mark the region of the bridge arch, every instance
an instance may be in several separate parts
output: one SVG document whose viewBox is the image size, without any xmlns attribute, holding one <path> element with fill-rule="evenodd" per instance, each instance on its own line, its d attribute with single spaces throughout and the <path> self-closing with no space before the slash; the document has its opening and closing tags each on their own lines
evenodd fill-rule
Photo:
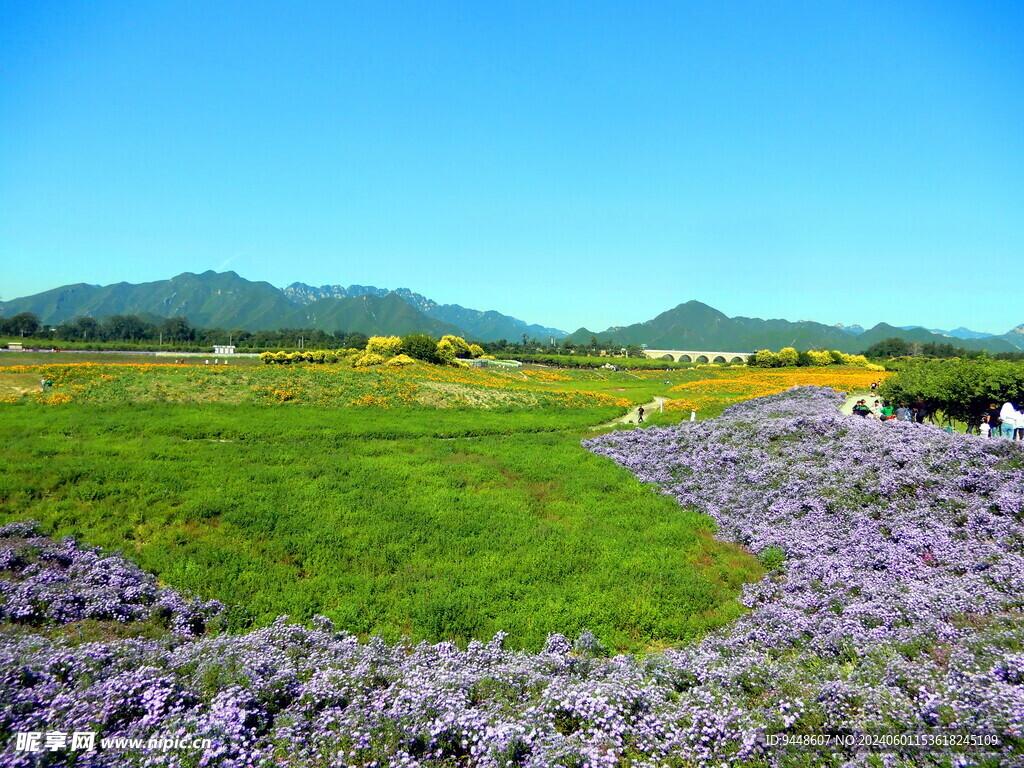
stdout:
<svg viewBox="0 0 1024 768">
<path fill-rule="evenodd" d="M 717 364 L 734 363 L 746 363 L 753 354 L 745 352 L 734 352 L 713 350 L 703 351 L 671 349 L 645 349 L 643 355 L 650 359 L 678 362 L 697 362 L 706 363 L 712 360 Z"/>
</svg>

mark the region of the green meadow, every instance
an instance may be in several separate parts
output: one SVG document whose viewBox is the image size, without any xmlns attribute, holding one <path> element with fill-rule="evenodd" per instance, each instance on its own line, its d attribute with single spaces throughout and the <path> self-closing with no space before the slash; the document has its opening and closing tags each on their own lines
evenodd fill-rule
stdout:
<svg viewBox="0 0 1024 768">
<path fill-rule="evenodd" d="M 48 532 L 123 553 L 170 585 L 228 603 L 233 629 L 266 624 L 282 613 L 303 621 L 322 613 L 350 632 L 388 639 L 468 641 L 507 631 L 511 645 L 537 650 L 551 631 L 573 636 L 589 628 L 610 648 L 636 652 L 690 641 L 738 616 L 741 583 L 760 578 L 764 570 L 746 551 L 713 539 L 713 521 L 653 492 L 608 460 L 588 453 L 579 441 L 625 410 L 603 398 L 575 398 L 578 408 L 536 400 L 494 398 L 495 407 L 328 407 L 298 403 L 243 402 L 225 390 L 225 382 L 168 365 L 143 371 L 133 365 L 120 384 L 116 367 L 83 375 L 88 387 L 62 373 L 52 402 L 24 396 L 0 403 L 0 436 L 7 452 L 0 487 L 2 520 L 37 518 Z M 218 399 L 139 400 L 136 378 L 148 375 L 152 390 L 211 387 Z M 594 390 L 639 401 L 665 381 L 602 378 Z M 287 375 L 307 378 L 307 390 L 321 381 L 323 373 L 298 367 Z M 61 402 L 61 388 L 88 398 Z M 362 393 L 370 384 L 352 378 L 353 393 Z M 97 394 L 104 385 L 122 398 Z M 472 378 L 461 378 L 459 387 L 472 387 Z M 38 380 L 36 370 L 16 372 Z M 343 402 L 336 396 L 310 402 Z"/>
</svg>

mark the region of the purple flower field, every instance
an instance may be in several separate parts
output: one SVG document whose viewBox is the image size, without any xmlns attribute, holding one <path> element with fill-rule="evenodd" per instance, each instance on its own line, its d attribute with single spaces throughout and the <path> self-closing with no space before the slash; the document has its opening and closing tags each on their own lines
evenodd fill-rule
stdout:
<svg viewBox="0 0 1024 768">
<path fill-rule="evenodd" d="M 1007 441 L 948 434 L 932 427 L 840 416 L 833 391 L 804 388 L 730 407 L 721 418 L 674 427 L 622 431 L 589 440 L 586 447 L 629 468 L 638 478 L 715 518 L 721 537 L 744 544 L 774 569 L 762 582 L 746 587 L 743 600 L 750 610 L 734 624 L 691 647 L 647 656 L 605 658 L 596 638 L 551 636 L 541 654 L 504 649 L 501 636 L 460 649 L 452 645 L 361 643 L 324 621 L 311 630 L 286 621 L 239 636 L 214 633 L 219 606 L 175 596 L 129 563 L 66 543 L 53 543 L 27 523 L 0 528 L 0 634 L 0 738 L 5 741 L 0 763 L 6 765 L 337 766 L 615 766 L 1024 765 L 1024 451 Z M 823 733 L 855 739 L 861 734 L 986 735 L 999 747 L 863 751 L 850 746 L 814 751 L 768 744 L 773 736 Z M 106 745 L 96 750 L 16 750 L 16 733 L 94 731 L 100 737 L 210 738 L 207 749 L 154 750 Z M 157 638 L 75 642 L 61 639 L 53 627 L 85 620 L 126 624 L 155 621 L 168 630 Z"/>
</svg>

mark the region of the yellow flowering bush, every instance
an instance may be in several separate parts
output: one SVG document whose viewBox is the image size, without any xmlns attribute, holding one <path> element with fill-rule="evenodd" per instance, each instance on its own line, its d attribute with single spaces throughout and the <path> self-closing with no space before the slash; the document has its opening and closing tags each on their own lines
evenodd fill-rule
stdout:
<svg viewBox="0 0 1024 768">
<path fill-rule="evenodd" d="M 366 352 L 357 357 L 353 361 L 353 366 L 358 367 L 367 367 L 385 364 L 385 358 L 380 354 L 370 352 Z"/>
<path fill-rule="evenodd" d="M 442 364 L 452 365 L 456 357 L 456 349 L 452 342 L 445 338 L 438 342 L 436 350 L 438 358 Z"/>
<path fill-rule="evenodd" d="M 780 350 L 777 356 L 779 365 L 783 367 L 796 366 L 799 361 L 799 354 L 794 347 L 785 347 Z"/>
<path fill-rule="evenodd" d="M 471 355 L 470 347 L 464 338 L 452 335 L 443 335 L 438 345 L 448 342 L 453 348 L 455 357 L 463 357 Z"/>
<path fill-rule="evenodd" d="M 401 339 L 397 336 L 375 336 L 368 339 L 365 350 L 367 354 L 375 354 L 387 359 L 395 356 L 400 352 L 402 345 Z"/>
</svg>

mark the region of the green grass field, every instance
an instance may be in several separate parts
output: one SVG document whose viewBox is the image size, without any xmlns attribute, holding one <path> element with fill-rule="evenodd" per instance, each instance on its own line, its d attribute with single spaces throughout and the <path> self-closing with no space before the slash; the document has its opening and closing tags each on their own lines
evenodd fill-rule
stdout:
<svg viewBox="0 0 1024 768">
<path fill-rule="evenodd" d="M 48 530 L 109 548 L 118 548 L 169 583 L 234 605 L 236 625 L 268 622 L 283 612 L 301 620 L 322 612 L 350 631 L 381 636 L 464 640 L 509 630 L 511 642 L 535 649 L 552 630 L 572 634 L 589 627 L 613 647 L 634 650 L 695 637 L 739 614 L 734 598 L 742 581 L 759 577 L 760 567 L 741 551 L 710 538 L 711 523 L 641 486 L 625 472 L 579 446 L 579 414 L 568 412 L 556 426 L 548 413 L 490 414 L 417 410 L 366 413 L 340 409 L 324 414 L 310 409 L 150 404 L 130 407 L 7 407 L 1 433 L 11 452 L 0 490 L 7 518 L 38 518 Z"/>
</svg>

